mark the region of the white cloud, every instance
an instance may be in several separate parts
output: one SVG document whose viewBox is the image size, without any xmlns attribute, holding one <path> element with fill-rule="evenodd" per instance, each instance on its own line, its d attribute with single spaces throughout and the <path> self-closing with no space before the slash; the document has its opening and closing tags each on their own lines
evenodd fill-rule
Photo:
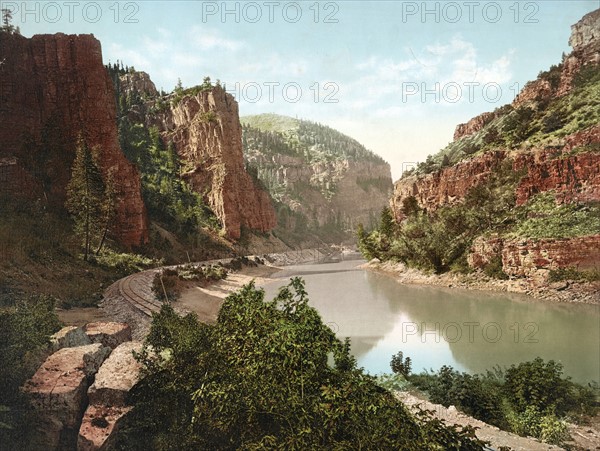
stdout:
<svg viewBox="0 0 600 451">
<path fill-rule="evenodd" d="M 220 35 L 218 31 L 197 26 L 194 26 L 188 34 L 191 42 L 201 50 L 211 50 L 216 49 L 220 50 L 235 51 L 241 49 L 245 46 L 244 42 L 227 38 Z"/>
</svg>

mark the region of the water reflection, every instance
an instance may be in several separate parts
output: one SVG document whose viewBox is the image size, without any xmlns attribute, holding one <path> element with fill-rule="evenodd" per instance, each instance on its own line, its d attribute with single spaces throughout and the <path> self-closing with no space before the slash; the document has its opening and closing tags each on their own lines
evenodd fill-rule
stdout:
<svg viewBox="0 0 600 451">
<path fill-rule="evenodd" d="M 391 355 L 400 350 L 412 358 L 414 371 L 426 368 L 436 369 L 446 363 L 462 371 L 481 372 L 497 364 L 504 366 L 539 357 L 563 362 L 566 373 L 578 381 L 600 380 L 600 315 L 599 306 L 554 304 L 544 303 L 513 295 L 490 294 L 472 291 L 400 285 L 387 276 L 355 269 L 357 262 L 342 262 L 328 265 L 304 265 L 291 267 L 279 274 L 284 280 L 266 285 L 267 296 L 271 297 L 292 275 L 300 275 L 305 279 L 311 305 L 318 309 L 325 322 L 332 324 L 339 337 L 351 336 L 354 356 L 370 373 L 388 372 Z"/>
</svg>

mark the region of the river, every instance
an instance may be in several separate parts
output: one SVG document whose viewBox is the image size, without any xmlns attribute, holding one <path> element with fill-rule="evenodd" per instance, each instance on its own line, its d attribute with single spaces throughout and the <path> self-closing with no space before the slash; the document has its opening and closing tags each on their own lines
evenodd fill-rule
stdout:
<svg viewBox="0 0 600 451">
<path fill-rule="evenodd" d="M 282 271 L 273 275 L 276 279 L 264 286 L 268 300 L 276 294 L 279 286 L 285 285 L 291 276 L 301 276 L 305 281 L 311 305 L 317 309 L 339 338 L 351 337 L 352 351 L 359 365 L 372 374 L 391 372 L 389 364 L 392 355 L 400 350 L 413 361 L 412 372 L 428 369 L 438 370 L 442 365 L 450 365 L 459 370 L 474 373 L 482 372 L 496 365 L 503 367 L 540 357 L 561 362 L 564 366 L 564 373 L 580 383 L 600 380 L 600 305 L 552 304 L 539 301 L 523 296 L 425 286 L 403 285 L 396 282 L 391 277 L 357 268 L 363 262 L 354 260 L 328 264 L 309 264 L 287 267 Z"/>
</svg>

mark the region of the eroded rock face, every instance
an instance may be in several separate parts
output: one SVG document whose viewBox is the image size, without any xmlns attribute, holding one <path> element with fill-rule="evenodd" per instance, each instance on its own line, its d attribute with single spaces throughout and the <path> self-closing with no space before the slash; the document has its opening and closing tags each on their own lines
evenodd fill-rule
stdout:
<svg viewBox="0 0 600 451">
<path fill-rule="evenodd" d="M 573 268 L 584 271 L 600 267 L 600 234 L 580 237 L 557 239 L 504 239 L 496 236 L 486 237 L 479 237 L 474 241 L 467 259 L 470 267 L 480 269 L 484 268 L 494 257 L 501 257 L 503 272 L 509 276 L 517 278 L 526 278 L 532 287 L 542 287 L 547 285 L 549 272 L 561 268 Z"/>
<path fill-rule="evenodd" d="M 139 173 L 135 166 L 128 162 L 120 149 L 117 135 L 115 95 L 112 83 L 103 65 L 100 42 L 91 35 L 37 35 L 30 38 L 4 33 L 0 42 L 0 59 L 3 63 L 0 72 L 0 140 L 0 159 L 13 158 L 15 163 L 10 180 L 0 179 L 0 191 L 10 190 L 8 194 L 34 200 L 38 198 L 45 199 L 55 208 L 63 208 L 78 136 L 82 135 L 90 147 L 98 149 L 101 169 L 105 174 L 113 170 L 117 197 L 117 212 L 113 229 L 114 237 L 126 246 L 136 246 L 148 240 L 146 212 L 141 196 Z"/>
<path fill-rule="evenodd" d="M 158 95 L 158 92 L 155 85 L 151 80 L 148 73 L 141 71 L 134 71 L 121 75 L 120 78 L 121 87 L 124 93 L 128 95 L 136 92 L 143 96 L 154 97 Z"/>
<path fill-rule="evenodd" d="M 571 35 L 569 41 L 569 45 L 575 50 L 581 50 L 589 46 L 600 42 L 600 8 L 587 14 L 579 21 L 571 27 Z"/>
<path fill-rule="evenodd" d="M 86 325 L 84 329 L 86 334 L 92 343 L 99 343 L 112 349 L 114 349 L 123 343 L 130 341 L 132 338 L 130 326 L 126 323 L 112 322 L 93 322 Z"/>
<path fill-rule="evenodd" d="M 80 422 L 87 403 L 87 391 L 89 382 L 109 354 L 111 350 L 99 343 L 69 348 L 64 348 L 49 356 L 32 378 L 24 385 L 23 390 L 29 397 L 32 405 L 40 418 L 38 426 L 38 442 L 44 442 L 45 449 L 56 449 L 60 446 L 70 448 L 74 446 Z"/>
<path fill-rule="evenodd" d="M 470 267 L 473 268 L 481 269 L 488 265 L 495 258 L 501 256 L 504 242 L 502 238 L 496 236 L 488 237 L 481 236 L 475 239 L 467 257 L 467 261 Z"/>
<path fill-rule="evenodd" d="M 460 124 L 456 127 L 453 138 L 455 141 L 463 137 L 468 136 L 479 131 L 496 117 L 496 114 L 492 112 L 485 112 L 471 119 L 466 123 Z"/>
<path fill-rule="evenodd" d="M 99 451 L 111 449 L 120 426 L 126 415 L 133 408 L 129 407 L 109 407 L 102 405 L 96 406 L 91 404 L 85 412 L 77 440 L 77 451 Z"/>
<path fill-rule="evenodd" d="M 345 226 L 354 229 L 360 222 L 368 226 L 371 219 L 378 218 L 383 207 L 388 204 L 392 186 L 390 168 L 388 164 L 371 161 L 339 160 L 309 164 L 303 158 L 282 154 L 266 154 L 259 152 L 250 152 L 246 157 L 250 163 L 268 169 L 277 184 L 286 188 L 287 193 L 283 194 L 279 200 L 290 207 L 292 211 L 299 212 L 311 220 L 315 220 L 320 227 L 335 219 L 342 222 Z M 293 229 L 294 224 L 287 224 L 286 227 Z M 331 195 L 327 195 L 327 188 L 331 188 Z M 289 195 L 294 192 L 294 196 Z"/>
<path fill-rule="evenodd" d="M 527 168 L 527 173 L 521 180 L 516 188 L 517 206 L 525 203 L 535 194 L 551 190 L 555 191 L 557 200 L 561 203 L 599 201 L 600 197 L 600 153 L 584 150 L 600 143 L 600 126 L 595 126 L 569 136 L 565 140 L 565 145 L 558 156 L 555 150 L 551 150 L 518 155 L 515 160 L 515 169 Z M 580 149 L 580 153 L 574 152 Z"/>
<path fill-rule="evenodd" d="M 580 270 L 587 270 L 597 268 L 600 264 L 600 235 L 589 236 L 564 239 L 518 240 L 504 241 L 502 252 L 503 271 L 510 276 L 525 277 L 532 279 L 544 279 L 549 270 L 570 267 Z"/>
<path fill-rule="evenodd" d="M 507 156 L 509 152 L 503 151 L 492 151 L 433 173 L 422 176 L 408 176 L 397 181 L 394 186 L 394 193 L 390 203 L 396 218 L 403 219 L 403 214 L 401 210 L 403 206 L 403 200 L 410 196 L 414 196 L 420 207 L 432 211 L 443 205 L 452 204 L 462 201 L 471 188 L 480 184 L 487 180 L 492 173 Z"/>
<path fill-rule="evenodd" d="M 204 196 L 209 205 L 221 222 L 229 237 L 233 239 L 239 239 L 242 227 L 264 232 L 269 231 L 276 226 L 275 214 L 269 194 L 257 186 L 245 169 L 242 150 L 242 131 L 239 119 L 238 104 L 232 96 L 218 86 L 209 90 L 185 97 L 174 106 L 159 114 L 155 120 L 165 141 L 173 143 L 185 166 L 190 169 L 182 176 L 187 180 L 194 190 Z"/>
</svg>

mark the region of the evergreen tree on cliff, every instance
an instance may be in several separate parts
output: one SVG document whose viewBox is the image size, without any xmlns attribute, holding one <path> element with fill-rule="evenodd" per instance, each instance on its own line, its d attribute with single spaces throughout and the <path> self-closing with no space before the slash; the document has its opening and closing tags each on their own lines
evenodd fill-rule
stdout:
<svg viewBox="0 0 600 451">
<path fill-rule="evenodd" d="M 9 8 L 5 8 L 1 10 L 2 16 L 2 26 L 0 27 L 0 31 L 5 32 L 12 34 L 15 33 L 20 35 L 20 31 L 19 27 L 16 27 L 11 23 L 12 19 L 12 12 Z"/>
<path fill-rule="evenodd" d="M 104 196 L 105 189 L 101 174 L 92 152 L 81 136 L 77 146 L 75 159 L 73 163 L 71 179 L 67 187 L 67 201 L 65 205 L 75 223 L 75 233 L 82 239 L 84 246 L 84 261 L 88 260 L 93 239 L 101 227 L 103 217 L 105 217 Z"/>
</svg>

